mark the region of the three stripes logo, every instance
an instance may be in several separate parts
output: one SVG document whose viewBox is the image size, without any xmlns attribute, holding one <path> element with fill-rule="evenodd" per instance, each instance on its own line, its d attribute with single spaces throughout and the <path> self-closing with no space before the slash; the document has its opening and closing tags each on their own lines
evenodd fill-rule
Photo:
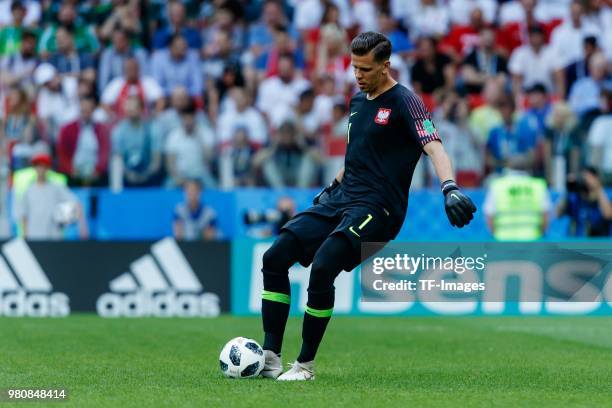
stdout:
<svg viewBox="0 0 612 408">
<path fill-rule="evenodd" d="M 203 288 L 195 273 L 174 239 L 166 238 L 152 245 L 150 254 L 145 255 L 130 264 L 130 272 L 126 272 L 111 281 L 109 285 L 111 292 L 102 294 L 98 299 L 96 306 L 98 314 L 103 317 L 141 317 L 145 316 L 164 317 L 214 317 L 220 314 L 219 298 L 216 294 L 203 292 Z"/>
<path fill-rule="evenodd" d="M 41 266 L 26 243 L 23 239 L 15 239 L 6 243 L 2 247 L 2 253 L 4 257 L 0 256 L 0 315 L 19 317 L 27 316 L 36 317 L 63 317 L 70 314 L 69 298 L 66 294 L 52 291 L 52 286 Z"/>
</svg>

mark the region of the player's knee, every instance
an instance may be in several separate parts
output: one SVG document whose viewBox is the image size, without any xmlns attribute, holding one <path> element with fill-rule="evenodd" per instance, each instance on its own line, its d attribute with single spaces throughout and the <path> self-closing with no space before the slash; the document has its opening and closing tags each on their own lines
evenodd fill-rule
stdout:
<svg viewBox="0 0 612 408">
<path fill-rule="evenodd" d="M 263 261 L 262 273 L 269 274 L 287 273 L 289 267 L 298 261 L 299 243 L 290 233 L 282 233 L 272 246 L 264 253 L 262 261 Z"/>
</svg>

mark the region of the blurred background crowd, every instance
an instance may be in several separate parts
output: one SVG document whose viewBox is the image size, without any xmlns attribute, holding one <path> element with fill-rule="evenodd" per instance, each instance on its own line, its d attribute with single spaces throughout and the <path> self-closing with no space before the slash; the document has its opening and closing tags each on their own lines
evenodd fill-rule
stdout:
<svg viewBox="0 0 612 408">
<path fill-rule="evenodd" d="M 612 0 L 208 0 L 204 1 L 116 0 L 23 0 L 0 0 L 0 185 L 19 189 L 19 180 L 37 178 L 32 166 L 64 180 L 71 187 L 110 187 L 116 191 L 134 187 L 174 188 L 196 180 L 197 187 L 227 189 L 246 186 L 306 188 L 328 183 L 343 163 L 348 116 L 347 102 L 357 90 L 351 68 L 349 46 L 352 37 L 361 31 L 376 30 L 389 36 L 394 50 L 390 61 L 394 78 L 420 95 L 434 116 L 434 122 L 454 164 L 458 182 L 465 187 L 486 187 L 491 176 L 511 169 L 544 179 L 552 190 L 603 188 L 612 185 Z M 423 159 L 412 182 L 415 189 L 439 185 L 431 166 Z M 62 193 L 44 190 L 28 198 L 33 205 Z M 583 182 L 583 169 L 596 176 Z M 611 210 L 604 206 L 600 211 L 605 218 Z"/>
</svg>

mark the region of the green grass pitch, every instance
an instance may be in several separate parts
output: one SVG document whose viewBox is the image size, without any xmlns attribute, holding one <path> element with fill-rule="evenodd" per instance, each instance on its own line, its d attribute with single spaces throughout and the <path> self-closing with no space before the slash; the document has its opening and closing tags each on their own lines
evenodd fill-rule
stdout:
<svg viewBox="0 0 612 408">
<path fill-rule="evenodd" d="M 65 319 L 0 319 L 0 388 L 68 388 L 69 400 L 64 402 L 0 403 L 0 407 L 156 407 L 160 406 L 193 407 L 329 407 L 341 406 L 364 407 L 410 406 L 457 407 L 549 407 L 572 406 L 597 407 L 612 406 L 612 317 L 479 317 L 333 318 L 317 360 L 316 381 L 306 383 L 280 383 L 270 380 L 232 380 L 223 378 L 218 367 L 218 353 L 226 341 L 240 335 L 261 340 L 259 318 L 222 317 L 218 319 L 103 319 L 88 315 L 74 315 Z M 300 342 L 301 319 L 290 319 L 284 349 L 284 360 L 289 362 L 296 357 Z"/>
</svg>

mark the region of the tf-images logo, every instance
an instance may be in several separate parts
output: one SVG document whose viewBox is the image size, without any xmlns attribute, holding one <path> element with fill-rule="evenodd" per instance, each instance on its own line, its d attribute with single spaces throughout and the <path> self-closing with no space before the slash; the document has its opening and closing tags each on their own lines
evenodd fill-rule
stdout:
<svg viewBox="0 0 612 408">
<path fill-rule="evenodd" d="M 4 257 L 0 256 L 0 315 L 16 317 L 30 316 L 35 317 L 63 317 L 70 314 L 69 298 L 66 294 L 52 291 L 52 286 L 41 266 L 24 240 L 19 238 L 8 242 L 2 246 L 2 253 Z"/>
<path fill-rule="evenodd" d="M 166 238 L 152 245 L 150 254 L 144 255 L 131 264 L 130 271 L 122 274 L 110 282 L 109 286 L 111 292 L 104 293 L 98 298 L 96 306 L 98 314 L 103 317 L 140 317 L 144 316 L 167 317 L 214 317 L 220 314 L 219 298 L 216 294 L 203 292 L 202 286 L 195 273 L 173 238 Z"/>
</svg>

